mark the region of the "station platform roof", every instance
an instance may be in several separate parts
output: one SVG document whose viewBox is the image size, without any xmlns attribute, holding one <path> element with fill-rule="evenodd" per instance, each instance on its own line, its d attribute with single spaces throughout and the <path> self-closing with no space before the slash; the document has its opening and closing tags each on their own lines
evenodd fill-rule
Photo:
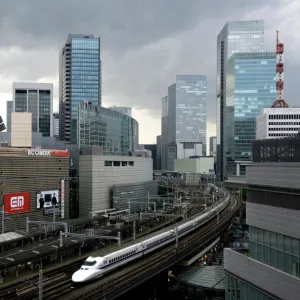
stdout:
<svg viewBox="0 0 300 300">
<path fill-rule="evenodd" d="M 219 265 L 212 265 L 214 266 L 194 267 L 177 267 L 175 272 L 175 276 L 178 281 L 189 286 L 205 289 L 213 290 L 218 291 L 225 291 L 225 274 L 223 266 Z"/>
<path fill-rule="evenodd" d="M 0 245 L 10 243 L 21 240 L 41 235 L 41 234 L 45 233 L 43 229 L 41 224 L 41 229 L 36 228 L 38 227 L 32 226 L 30 227 L 30 231 L 28 234 L 25 229 L 15 230 L 17 231 L 8 232 L 1 234 L 0 235 Z M 61 221 L 59 222 L 64 222 L 68 224 L 68 226 L 75 226 L 89 224 L 93 222 L 103 222 L 108 218 L 106 218 L 102 216 L 97 216 L 99 217 L 89 218 L 70 219 Z M 52 233 L 62 229 L 64 227 L 62 226 L 58 226 L 57 224 L 53 230 L 50 224 L 48 227 L 47 233 Z"/>
<path fill-rule="evenodd" d="M 39 242 L 35 242 L 29 245 L 20 247 L 6 251 L 0 253 L 0 269 L 6 268 L 27 262 L 36 260 L 47 256 L 52 255 L 63 250 L 72 248 L 80 246 L 82 243 L 82 239 L 92 241 L 92 239 L 87 238 L 83 238 L 79 236 L 71 236 L 63 239 L 63 247 L 59 246 L 59 236 L 55 236 L 46 239 Z M 116 228 L 113 224 L 108 226 L 102 226 L 94 229 L 94 235 L 101 236 L 117 236 L 119 231 L 121 232 L 127 229 L 129 225 L 124 225 L 120 228 Z M 147 239 L 160 233 L 164 232 L 169 229 L 163 227 L 167 225 L 172 224 L 173 220 L 170 218 L 166 223 L 157 224 L 156 229 L 157 231 L 149 233 L 144 236 L 140 238 L 141 241 Z M 100 247 L 98 250 L 94 251 L 96 253 L 102 254 L 104 253 L 106 254 L 111 252 L 113 250 L 109 247 L 108 249 Z M 20 238 L 10 233 L 7 234 L 7 238 Z M 76 232 L 77 234 L 87 233 L 85 229 L 84 231 Z M 122 240 L 122 244 L 129 240 L 127 239 Z M 139 234 L 138 232 L 136 238 L 139 238 Z M 85 256 L 83 254 L 82 258 L 83 260 Z M 118 247 L 116 243 L 114 247 Z M 126 246 L 122 245 L 121 248 Z M 144 230 L 145 233 L 148 230 Z"/>
</svg>

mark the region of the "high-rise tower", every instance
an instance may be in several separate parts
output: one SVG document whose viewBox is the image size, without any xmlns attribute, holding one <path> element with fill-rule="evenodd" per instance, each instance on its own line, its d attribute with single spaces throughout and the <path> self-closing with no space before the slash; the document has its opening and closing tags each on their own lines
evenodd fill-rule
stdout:
<svg viewBox="0 0 300 300">
<path fill-rule="evenodd" d="M 224 114 L 226 106 L 226 93 L 227 63 L 229 58 L 235 53 L 260 52 L 264 52 L 264 21 L 238 21 L 236 22 L 227 22 L 218 35 L 217 40 L 217 88 L 216 92 L 217 96 L 217 173 L 220 180 L 223 180 L 226 173 L 226 161 L 225 157 L 226 151 L 225 138 L 225 118 Z"/>
<path fill-rule="evenodd" d="M 53 127 L 52 128 L 53 92 L 53 83 L 27 83 L 13 82 L 13 112 L 32 112 L 32 132 L 40 132 L 44 136 L 48 137 L 53 135 L 52 131 Z"/>
<path fill-rule="evenodd" d="M 60 107 L 59 111 L 60 117 L 59 123 L 60 127 L 60 139 L 73 144 L 77 143 L 77 118 L 78 104 L 84 101 L 88 101 L 95 105 L 101 106 L 101 70 L 100 47 L 100 37 L 94 37 L 93 35 L 69 34 L 66 42 L 60 53 L 60 73 L 59 84 L 60 96 L 59 94 Z"/>
</svg>

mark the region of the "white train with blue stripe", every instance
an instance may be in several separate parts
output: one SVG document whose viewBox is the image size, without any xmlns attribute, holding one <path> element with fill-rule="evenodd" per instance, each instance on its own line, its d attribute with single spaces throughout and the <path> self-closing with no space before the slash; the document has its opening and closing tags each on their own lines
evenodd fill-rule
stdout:
<svg viewBox="0 0 300 300">
<path fill-rule="evenodd" d="M 76 283 L 84 283 L 99 278 L 109 272 L 158 249 L 176 240 L 176 235 L 175 228 L 166 232 L 157 235 L 144 241 L 122 249 L 111 253 L 102 257 L 93 257 L 91 256 L 87 258 L 79 270 L 72 275 L 72 281 Z M 215 207 L 196 217 L 178 226 L 178 238 L 184 236 L 193 231 L 217 215 L 217 211 L 220 212 L 229 204 L 230 196 L 228 195 L 225 201 L 218 203 Z"/>
</svg>

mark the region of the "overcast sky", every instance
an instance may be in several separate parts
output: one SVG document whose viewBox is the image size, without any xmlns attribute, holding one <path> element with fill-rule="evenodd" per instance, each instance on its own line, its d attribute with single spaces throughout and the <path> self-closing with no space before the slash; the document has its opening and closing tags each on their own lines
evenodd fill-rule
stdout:
<svg viewBox="0 0 300 300">
<path fill-rule="evenodd" d="M 167 94 L 167 87 L 174 82 L 176 74 L 202 74 L 208 76 L 208 137 L 215 134 L 216 98 L 215 94 L 216 68 L 216 42 L 217 34 L 228 20 L 265 20 L 265 51 L 275 51 L 275 32 L 278 24 L 282 41 L 285 43 L 285 92 L 287 103 L 299 106 L 299 99 L 300 41 L 299 37 L 300 27 L 300 0 L 212 0 L 208 1 L 198 0 L 58 0 L 51 1 L 41 0 L 0 0 L 0 113 L 6 121 L 6 100 L 12 100 L 12 81 L 33 81 L 54 83 L 54 107 L 58 109 L 58 66 L 59 52 L 69 33 L 93 34 L 101 37 L 101 51 L 103 87 L 103 106 L 124 105 L 133 107 L 133 115 L 140 124 L 140 143 L 154 143 L 160 132 L 161 98 Z"/>
</svg>

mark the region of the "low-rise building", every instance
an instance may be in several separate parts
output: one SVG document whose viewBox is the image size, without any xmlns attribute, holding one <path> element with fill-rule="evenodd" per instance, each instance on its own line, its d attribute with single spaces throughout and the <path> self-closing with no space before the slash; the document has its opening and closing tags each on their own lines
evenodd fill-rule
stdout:
<svg viewBox="0 0 300 300">
<path fill-rule="evenodd" d="M 278 107 L 274 108 L 263 108 L 261 115 L 258 116 L 256 122 L 256 139 L 260 140 L 263 139 L 276 138 L 280 138 L 289 137 L 297 135 L 300 129 L 300 108 L 284 107 L 281 108 Z"/>
<path fill-rule="evenodd" d="M 156 184 L 153 180 L 153 172 L 152 157 L 122 156 L 103 155 L 103 149 L 100 147 L 82 147 L 79 159 L 79 206 L 80 216 L 86 216 L 91 212 L 108 209 L 114 206 L 118 209 L 124 207 L 124 198 L 133 202 L 147 201 L 147 195 L 151 184 Z M 127 185 L 126 191 L 120 191 L 120 195 L 117 194 L 113 195 L 113 188 L 118 193 L 117 185 Z M 136 191 L 136 184 L 145 190 Z M 122 207 L 117 206 L 122 202 Z M 122 201 L 118 201 L 121 196 Z"/>
<path fill-rule="evenodd" d="M 65 150 L 56 150 L 29 148 L 6 148 L 0 147 L 0 193 L 1 201 L 4 206 L 5 214 L 10 217 L 5 220 L 5 231 L 10 231 L 22 228 L 25 228 L 26 216 L 31 220 L 38 221 L 44 220 L 49 221 L 53 220 L 53 207 L 56 206 L 56 220 L 60 220 L 69 218 L 69 185 L 66 181 L 69 176 L 69 152 Z"/>
<path fill-rule="evenodd" d="M 174 162 L 174 171 L 179 172 L 202 173 L 200 174 L 214 174 L 214 157 L 212 156 L 202 156 L 200 157 L 184 159 L 175 159 Z"/>
</svg>

